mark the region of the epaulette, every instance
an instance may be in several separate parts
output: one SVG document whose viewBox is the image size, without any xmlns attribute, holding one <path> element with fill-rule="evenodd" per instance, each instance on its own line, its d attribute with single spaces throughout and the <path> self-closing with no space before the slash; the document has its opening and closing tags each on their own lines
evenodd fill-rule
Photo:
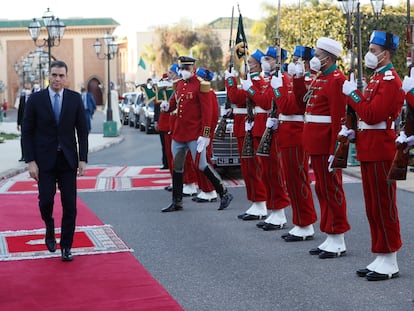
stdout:
<svg viewBox="0 0 414 311">
<path fill-rule="evenodd" d="M 199 77 L 196 78 L 200 81 L 200 91 L 203 93 L 208 93 L 210 91 L 211 87 L 211 86 L 210 82 L 206 81 L 203 79 Z"/>
<path fill-rule="evenodd" d="M 394 76 L 392 71 L 390 70 L 386 70 L 388 71 L 385 71 L 384 75 L 383 80 L 388 81 L 395 79 L 395 76 Z"/>
</svg>

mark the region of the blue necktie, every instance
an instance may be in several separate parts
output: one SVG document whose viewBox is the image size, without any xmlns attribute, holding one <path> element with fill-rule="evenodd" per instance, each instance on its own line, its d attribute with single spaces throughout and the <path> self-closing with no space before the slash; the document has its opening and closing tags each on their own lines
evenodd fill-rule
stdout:
<svg viewBox="0 0 414 311">
<path fill-rule="evenodd" d="M 55 118 L 57 125 L 59 122 L 60 114 L 61 106 L 60 108 L 59 94 L 57 93 L 55 93 L 54 98 L 53 107 Z"/>
</svg>

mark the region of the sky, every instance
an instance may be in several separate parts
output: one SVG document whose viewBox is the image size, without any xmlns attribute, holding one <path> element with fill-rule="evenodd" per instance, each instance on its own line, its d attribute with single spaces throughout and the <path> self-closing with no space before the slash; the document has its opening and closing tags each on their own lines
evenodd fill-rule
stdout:
<svg viewBox="0 0 414 311">
<path fill-rule="evenodd" d="M 86 18 L 111 17 L 122 25 L 117 29 L 116 33 L 120 35 L 138 31 L 146 31 L 150 26 L 165 25 L 172 25 L 176 24 L 183 18 L 192 21 L 194 26 L 211 22 L 217 18 L 222 17 L 231 16 L 232 8 L 234 5 L 235 17 L 238 16 L 237 3 L 243 16 L 258 20 L 264 17 L 261 7 L 263 3 L 270 3 L 277 7 L 279 0 L 240 0 L 236 1 L 228 0 L 209 0 L 205 1 L 193 0 L 151 0 L 118 0 L 114 1 L 92 0 L 70 0 L 66 1 L 58 0 L 10 0 L 4 5 L 0 11 L 0 19 L 19 20 L 23 20 L 42 17 L 47 8 L 50 8 L 54 15 L 64 21 L 65 18 L 78 17 Z M 281 4 L 290 3 L 298 3 L 302 0 L 281 0 Z M 385 4 L 396 4 L 400 0 L 385 0 Z M 361 0 L 362 4 L 368 2 L 368 0 Z"/>
</svg>

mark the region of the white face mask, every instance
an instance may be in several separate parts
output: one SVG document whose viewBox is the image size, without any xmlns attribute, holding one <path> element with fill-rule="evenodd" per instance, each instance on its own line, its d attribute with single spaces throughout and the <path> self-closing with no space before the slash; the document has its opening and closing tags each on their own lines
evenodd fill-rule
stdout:
<svg viewBox="0 0 414 311">
<path fill-rule="evenodd" d="M 183 79 L 186 80 L 190 79 L 192 77 L 193 73 L 187 70 L 180 70 L 180 73 Z"/>
<path fill-rule="evenodd" d="M 293 75 L 296 73 L 295 66 L 296 68 L 295 63 L 291 62 L 293 63 L 289 63 L 287 70 L 288 74 L 292 76 Z"/>
<path fill-rule="evenodd" d="M 379 61 L 378 56 L 384 53 L 386 51 L 384 51 L 377 55 L 376 55 L 371 52 L 367 52 L 364 58 L 365 66 L 368 68 L 372 69 L 376 69 L 378 66 Z"/>
<path fill-rule="evenodd" d="M 147 86 L 148 89 L 151 89 L 152 87 L 152 83 L 148 83 Z"/>
<path fill-rule="evenodd" d="M 314 56 L 310 61 L 310 69 L 314 71 L 320 71 L 321 67 L 321 62 L 318 58 Z"/>
<path fill-rule="evenodd" d="M 261 63 L 261 65 L 262 71 L 266 72 L 270 72 L 271 70 L 271 66 L 269 62 L 265 60 L 264 59 Z"/>
<path fill-rule="evenodd" d="M 35 90 L 40 89 L 40 85 L 38 84 L 34 84 L 33 87 Z"/>
</svg>

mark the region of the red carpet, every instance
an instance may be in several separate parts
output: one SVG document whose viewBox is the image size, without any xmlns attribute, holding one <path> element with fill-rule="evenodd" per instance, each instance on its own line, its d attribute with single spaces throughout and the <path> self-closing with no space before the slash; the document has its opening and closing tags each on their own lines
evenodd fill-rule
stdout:
<svg viewBox="0 0 414 311">
<path fill-rule="evenodd" d="M 122 252 L 92 255 L 76 255 L 76 243 L 84 246 L 91 241 L 80 231 L 75 238 L 74 247 L 75 258 L 73 262 L 63 262 L 58 258 L 43 258 L 27 260 L 7 261 L 0 261 L 0 310 L 26 311 L 70 310 L 76 311 L 97 310 L 109 311 L 118 310 L 184 310 L 129 252 Z M 40 229 L 44 228 L 37 206 L 37 194 L 23 194 L 15 195 L 1 194 L 0 199 L 0 232 L 11 231 Z M 92 213 L 82 201 L 78 199 L 78 219 L 77 226 L 103 226 L 102 222 Z M 26 245 L 21 239 L 18 243 L 12 243 L 14 248 L 10 251 L 21 251 L 27 248 L 40 246 Z M 54 217 L 58 225 L 61 216 L 61 207 L 58 203 L 55 209 Z M 38 241 L 40 237 L 32 237 Z"/>
</svg>

